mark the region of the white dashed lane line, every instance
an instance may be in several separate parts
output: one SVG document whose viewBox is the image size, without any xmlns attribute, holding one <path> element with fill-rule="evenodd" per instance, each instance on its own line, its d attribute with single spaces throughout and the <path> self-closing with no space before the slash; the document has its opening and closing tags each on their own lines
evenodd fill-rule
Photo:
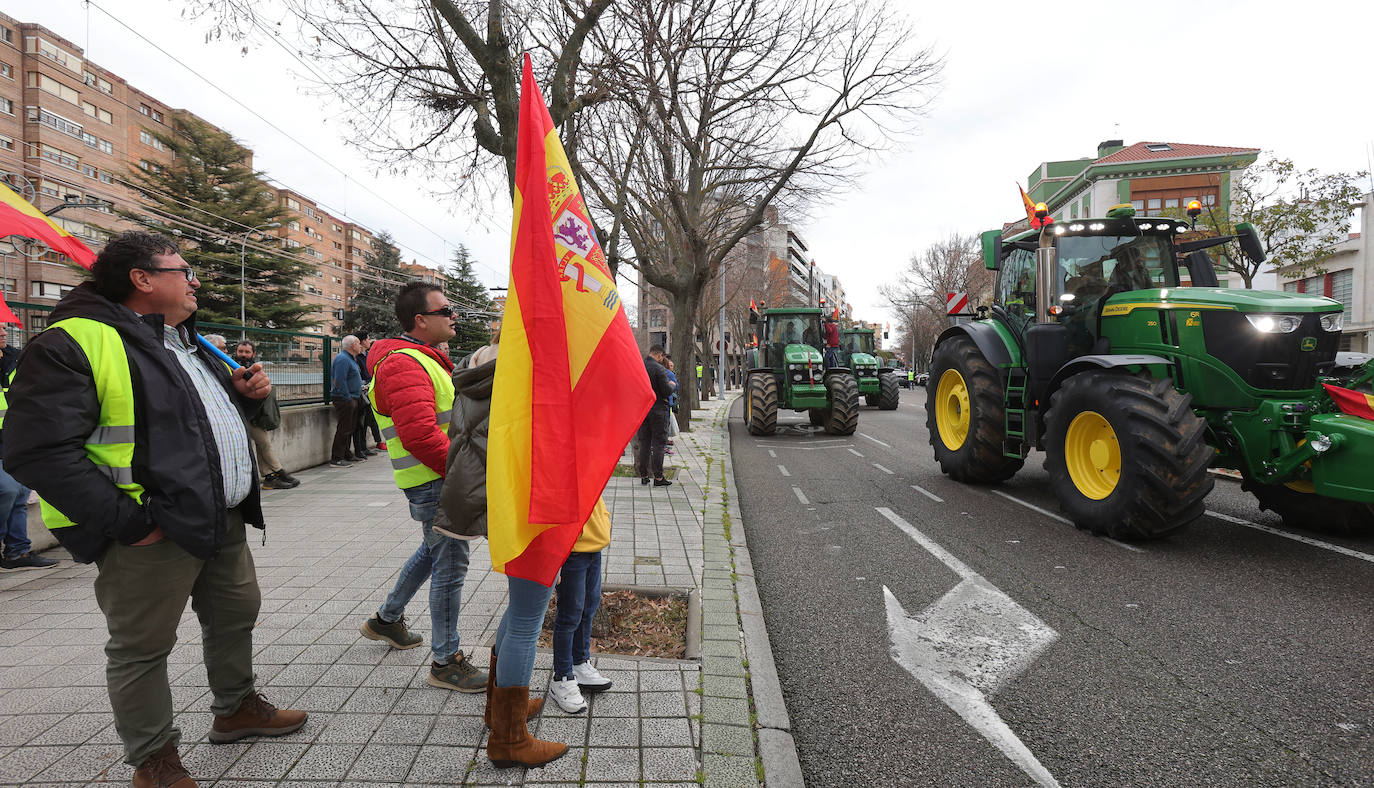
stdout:
<svg viewBox="0 0 1374 788">
<path fill-rule="evenodd" d="M 999 490 L 990 491 L 999 496 L 1039 513 L 1056 521 L 1071 526 L 1075 525 L 1071 521 L 1058 514 L 1049 511 L 1043 508 L 1017 498 Z M 1145 553 L 1144 549 L 1107 537 L 1100 537 L 1105 541 L 1132 552 Z"/>
<path fill-rule="evenodd" d="M 1226 522 L 1250 528 L 1309 545 L 1334 552 L 1368 562 L 1374 563 L 1374 555 L 1361 552 L 1300 535 L 1294 534 L 1239 518 L 1213 511 L 1207 510 L 1206 515 Z"/>
<path fill-rule="evenodd" d="M 776 458 L 777 456 L 776 451 L 772 449 L 769 449 L 768 452 L 770 458 Z"/>
<path fill-rule="evenodd" d="M 799 502 L 803 505 L 807 505 L 811 504 L 799 486 L 793 486 L 792 489 Z"/>
<path fill-rule="evenodd" d="M 856 433 L 861 437 L 888 448 L 891 448 L 891 445 L 883 441 L 863 433 Z"/>
<path fill-rule="evenodd" d="M 849 452 L 858 457 L 864 457 L 864 455 L 856 450 L 850 447 Z"/>
<path fill-rule="evenodd" d="M 781 474 L 785 477 L 790 477 L 791 475 L 784 465 L 780 464 L 777 466 Z"/>
<path fill-rule="evenodd" d="M 917 485 L 910 485 L 912 489 L 916 490 L 925 496 L 938 503 L 944 503 L 943 499 L 931 492 Z"/>
<path fill-rule="evenodd" d="M 878 463 L 872 463 L 874 467 L 887 474 L 892 475 L 895 473 L 891 470 Z"/>
</svg>

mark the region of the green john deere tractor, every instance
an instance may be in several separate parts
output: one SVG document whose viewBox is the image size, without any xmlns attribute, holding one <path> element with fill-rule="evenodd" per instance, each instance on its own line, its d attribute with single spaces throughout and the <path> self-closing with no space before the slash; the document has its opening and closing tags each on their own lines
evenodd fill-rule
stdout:
<svg viewBox="0 0 1374 788">
<path fill-rule="evenodd" d="M 883 366 L 881 358 L 876 355 L 875 335 L 872 329 L 846 329 L 841 332 L 840 343 L 844 361 L 855 375 L 859 392 L 864 398 L 866 405 L 875 405 L 881 410 L 896 410 L 899 403 L 899 381 L 893 373 L 895 368 Z"/>
<path fill-rule="evenodd" d="M 823 426 L 828 434 L 849 435 L 855 432 L 858 420 L 859 394 L 855 377 L 847 367 L 825 368 L 820 350 L 822 343 L 821 322 L 823 310 L 818 308 L 784 307 L 765 310 L 761 319 L 763 323 L 759 346 L 749 351 L 745 390 L 745 420 L 751 435 L 772 435 L 776 430 L 778 410 L 783 408 L 807 412 L 812 425 Z"/>
<path fill-rule="evenodd" d="M 1189 240 L 1189 224 L 1172 219 L 1136 216 L 1130 205 L 1115 206 L 1105 218 L 1064 221 L 1005 237 L 997 230 L 982 234 L 985 265 L 997 271 L 993 303 L 987 316 L 943 331 L 932 353 L 927 411 L 930 440 L 942 470 L 958 481 L 995 484 L 1015 474 L 1032 448 L 1045 452 L 1045 468 L 1060 505 L 1078 527 L 1120 538 L 1151 538 L 1166 534 L 1200 517 L 1213 483 L 1208 467 L 1236 469 L 1263 509 L 1273 510 L 1292 526 L 1350 533 L 1374 529 L 1374 421 L 1339 412 L 1322 383 L 1368 391 L 1374 360 L 1361 354 L 1338 353 L 1343 307 L 1331 299 L 1305 294 L 1220 288 L 1206 248 L 1237 241 L 1248 258 L 1262 262 L 1265 255 L 1251 227 L 1241 224 L 1237 235 Z"/>
</svg>

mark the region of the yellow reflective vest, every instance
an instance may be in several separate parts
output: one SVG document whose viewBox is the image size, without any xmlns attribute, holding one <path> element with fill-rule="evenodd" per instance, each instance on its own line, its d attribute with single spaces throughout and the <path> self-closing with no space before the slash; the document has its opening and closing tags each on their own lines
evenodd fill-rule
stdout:
<svg viewBox="0 0 1374 788">
<path fill-rule="evenodd" d="M 423 463 L 404 446 L 390 416 L 381 412 L 377 407 L 376 394 L 377 379 L 381 374 L 385 356 L 374 365 L 374 376 L 368 387 L 367 395 L 375 414 L 392 465 L 394 478 L 398 487 L 405 490 L 443 477 Z M 419 349 L 405 348 L 386 354 L 401 353 L 416 359 L 429 376 L 434 390 L 436 420 L 440 429 L 446 432 L 451 416 L 455 390 L 450 373 L 437 361 Z"/>
</svg>

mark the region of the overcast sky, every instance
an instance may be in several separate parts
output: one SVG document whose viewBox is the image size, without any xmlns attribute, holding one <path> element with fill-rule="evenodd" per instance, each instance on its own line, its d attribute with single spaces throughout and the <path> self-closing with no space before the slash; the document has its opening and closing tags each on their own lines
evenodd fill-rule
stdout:
<svg viewBox="0 0 1374 788">
<path fill-rule="evenodd" d="M 1365 170 L 1374 133 L 1373 1 L 1147 3 L 906 2 L 924 37 L 946 59 L 942 86 L 919 133 L 902 148 L 874 161 L 861 189 L 818 196 L 803 233 L 820 268 L 840 275 L 859 319 L 890 320 L 876 288 L 895 277 L 913 253 L 952 232 L 977 233 L 1022 215 L 1016 187 L 1041 161 L 1094 156 L 1097 143 L 1110 138 L 1257 147 L 1294 159 L 1299 166 L 1334 171 Z M 498 203 L 480 217 L 431 200 L 423 183 L 388 175 L 347 146 L 334 103 L 306 94 L 292 74 L 301 68 L 273 45 L 253 42 L 244 56 L 239 43 L 205 43 L 205 24 L 181 18 L 181 4 L 162 0 L 97 0 L 97 4 L 139 31 L 286 132 L 278 132 L 81 0 L 2 0 L 0 7 L 20 21 L 38 22 L 86 49 L 86 57 L 171 105 L 189 110 L 228 130 L 255 151 L 257 165 L 274 179 L 375 230 L 388 229 L 402 242 L 404 255 L 431 266 L 446 261 L 457 243 L 466 243 L 483 265 L 477 270 L 491 286 L 507 284 L 510 205 Z M 321 158 L 352 174 L 347 179 Z"/>
</svg>

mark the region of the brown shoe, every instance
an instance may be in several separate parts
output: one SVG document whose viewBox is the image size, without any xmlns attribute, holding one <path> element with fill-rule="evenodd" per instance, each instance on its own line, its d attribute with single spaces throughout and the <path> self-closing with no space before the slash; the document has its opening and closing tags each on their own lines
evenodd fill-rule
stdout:
<svg viewBox="0 0 1374 788">
<path fill-rule="evenodd" d="M 280 710 L 267 701 L 261 693 L 255 691 L 243 700 L 235 713 L 226 717 L 216 715 L 208 738 L 210 742 L 218 744 L 232 742 L 250 736 L 266 736 L 273 737 L 287 735 L 301 728 L 307 720 L 307 712 L 291 710 Z"/>
<path fill-rule="evenodd" d="M 197 784 L 188 774 L 181 763 L 176 745 L 170 739 L 163 747 L 143 761 L 135 770 L 132 782 L 133 788 L 196 788 Z"/>
<path fill-rule="evenodd" d="M 492 690 L 495 685 L 495 679 L 497 658 L 495 648 L 492 646 L 488 672 L 488 678 L 486 690 L 486 705 L 484 711 L 484 723 L 489 729 L 491 726 L 491 714 Z M 540 712 L 544 704 L 544 698 L 528 698 L 526 721 L 534 719 Z"/>
<path fill-rule="evenodd" d="M 497 768 L 508 768 L 513 766 L 540 767 L 564 755 L 569 750 L 566 744 L 537 739 L 530 735 L 523 714 L 528 708 L 528 686 L 508 687 L 493 686 L 490 709 L 492 724 L 487 746 L 488 757 Z"/>
</svg>

